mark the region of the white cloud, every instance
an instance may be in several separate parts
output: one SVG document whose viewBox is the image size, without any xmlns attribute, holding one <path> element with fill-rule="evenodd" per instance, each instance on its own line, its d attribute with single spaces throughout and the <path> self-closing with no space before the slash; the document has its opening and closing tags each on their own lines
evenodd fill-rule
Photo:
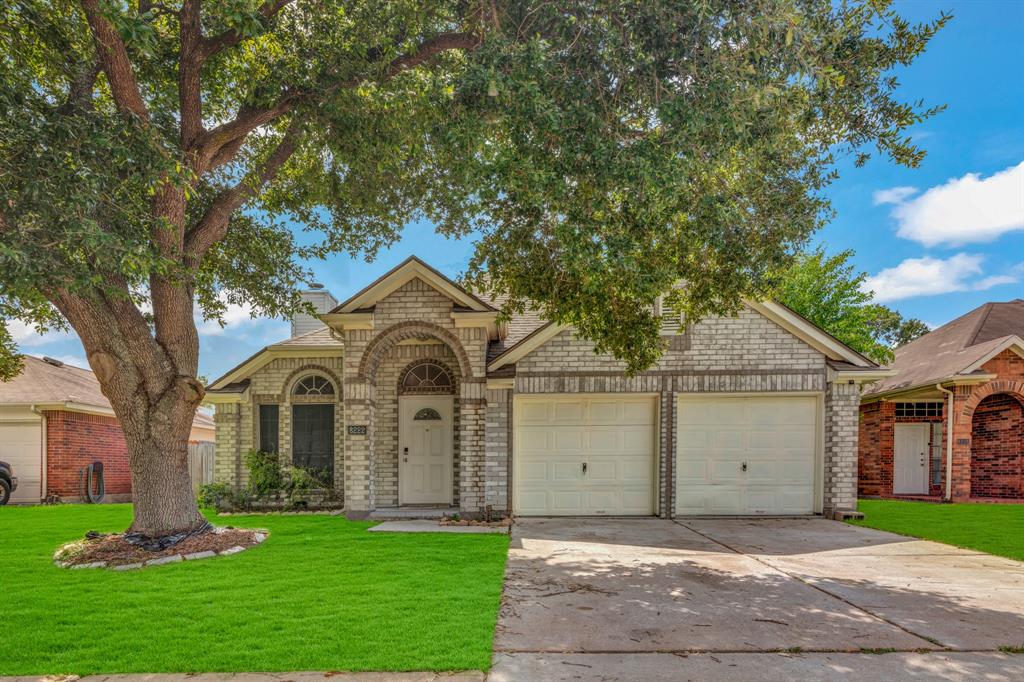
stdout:
<svg viewBox="0 0 1024 682">
<path fill-rule="evenodd" d="M 73 337 L 72 333 L 59 331 L 49 331 L 44 334 L 39 334 L 33 326 L 22 321 L 14 319 L 9 319 L 5 321 L 12 338 L 19 346 L 26 347 L 36 347 L 46 345 L 52 343 L 66 340 Z"/>
<path fill-rule="evenodd" d="M 259 322 L 259 318 L 253 318 L 251 306 L 247 304 L 241 305 L 228 303 L 222 317 L 224 326 L 216 319 L 204 319 L 201 310 L 196 306 L 195 317 L 198 334 L 212 336 L 220 336 L 247 324 Z"/>
<path fill-rule="evenodd" d="M 1011 274 L 995 275 L 975 279 L 983 273 L 982 264 L 984 256 L 976 254 L 959 253 L 947 259 L 939 259 L 928 257 L 906 259 L 896 266 L 884 269 L 877 274 L 867 278 L 862 287 L 866 291 L 873 291 L 877 302 L 882 303 L 920 296 L 926 296 L 961 291 L 980 291 L 1019 281 L 1019 276 Z"/>
<path fill-rule="evenodd" d="M 910 197 L 919 192 L 918 188 L 910 186 L 899 186 L 887 189 L 875 191 L 872 196 L 874 205 L 893 204 L 900 204 Z"/>
<path fill-rule="evenodd" d="M 899 202 L 892 213 L 899 225 L 897 235 L 930 246 L 944 244 L 953 246 L 976 242 L 991 242 L 1007 232 L 1024 229 L 1024 161 L 985 178 L 974 172 L 929 189 L 912 200 Z"/>
</svg>

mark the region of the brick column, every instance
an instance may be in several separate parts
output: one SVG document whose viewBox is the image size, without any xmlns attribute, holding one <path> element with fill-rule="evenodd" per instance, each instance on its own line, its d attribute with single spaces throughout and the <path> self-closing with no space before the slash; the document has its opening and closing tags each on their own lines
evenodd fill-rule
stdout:
<svg viewBox="0 0 1024 682">
<path fill-rule="evenodd" d="M 828 517 L 839 511 L 856 511 L 857 495 L 857 452 L 860 396 L 859 386 L 854 383 L 840 383 L 830 382 L 825 393 L 824 494 L 823 513 Z"/>
<path fill-rule="evenodd" d="M 353 378 L 344 383 L 345 421 L 348 426 L 366 426 L 366 435 L 346 434 L 345 439 L 344 478 L 345 514 L 351 518 L 365 518 L 375 507 L 375 457 L 372 446 L 375 441 L 375 387 L 369 382 Z"/>
<path fill-rule="evenodd" d="M 241 405 L 237 403 L 216 404 L 214 417 L 215 425 L 215 463 L 214 478 L 216 482 L 230 484 L 235 490 L 239 490 L 243 484 L 240 444 L 241 437 L 240 428 Z"/>
<path fill-rule="evenodd" d="M 485 385 L 482 380 L 463 379 L 460 383 L 459 408 L 460 412 L 459 433 L 459 472 L 460 486 L 459 495 L 460 513 L 472 517 L 478 516 L 484 511 L 485 489 L 485 424 L 486 420 Z"/>
<path fill-rule="evenodd" d="M 511 422 L 512 396 L 512 389 L 488 389 L 486 394 L 485 454 L 484 459 L 484 504 L 491 507 L 495 514 L 510 514 L 508 494 L 508 468 L 511 444 L 509 435 Z"/>
<path fill-rule="evenodd" d="M 955 394 L 954 399 L 953 414 L 949 416 L 948 423 L 952 426 L 951 435 L 953 442 L 952 485 L 951 490 L 953 501 L 965 501 L 970 498 L 971 490 L 971 475 L 972 423 L 973 409 L 968 415 L 964 415 L 966 403 L 971 399 L 975 387 L 967 385 L 959 385 L 954 387 Z"/>
</svg>

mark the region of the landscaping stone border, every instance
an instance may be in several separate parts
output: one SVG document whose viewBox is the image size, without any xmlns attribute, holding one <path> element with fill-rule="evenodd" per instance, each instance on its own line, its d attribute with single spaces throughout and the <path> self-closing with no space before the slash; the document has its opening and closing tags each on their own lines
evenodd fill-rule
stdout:
<svg viewBox="0 0 1024 682">
<path fill-rule="evenodd" d="M 193 561 L 222 556 L 228 556 L 237 554 L 251 548 L 256 547 L 263 543 L 269 535 L 269 531 L 265 529 L 244 529 L 253 531 L 253 545 L 249 546 L 236 545 L 219 551 L 209 550 L 197 552 L 167 555 L 141 562 L 125 564 L 109 565 L 104 561 L 80 564 L 54 559 L 54 564 L 59 567 L 73 570 L 82 569 L 105 568 L 118 571 L 134 570 L 146 567 L 176 563 L 184 561 Z M 59 556 L 67 545 L 74 544 L 81 541 L 75 541 L 61 546 L 53 556 Z M 212 533 L 219 533 L 228 529 L 221 527 L 214 527 Z"/>
</svg>

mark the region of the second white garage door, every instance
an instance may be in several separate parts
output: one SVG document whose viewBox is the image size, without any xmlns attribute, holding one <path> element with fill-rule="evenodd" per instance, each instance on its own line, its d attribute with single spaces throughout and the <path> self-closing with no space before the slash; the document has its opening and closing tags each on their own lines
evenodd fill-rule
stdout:
<svg viewBox="0 0 1024 682">
<path fill-rule="evenodd" d="M 815 510 L 815 478 L 819 435 L 817 398 L 812 396 L 703 397 L 678 396 L 676 513 L 682 515 L 734 515 L 757 514 L 780 515 L 812 514 Z"/>
<path fill-rule="evenodd" d="M 516 514 L 523 515 L 651 515 L 655 513 L 656 410 L 654 397 L 575 396 L 543 397 L 517 397 L 514 405 L 513 462 L 513 505 Z"/>
</svg>

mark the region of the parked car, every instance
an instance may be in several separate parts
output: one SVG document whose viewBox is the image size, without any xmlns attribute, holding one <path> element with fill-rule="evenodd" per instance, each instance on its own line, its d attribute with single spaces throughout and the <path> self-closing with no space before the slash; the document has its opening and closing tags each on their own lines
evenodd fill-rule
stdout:
<svg viewBox="0 0 1024 682">
<path fill-rule="evenodd" d="M 0 506 L 7 504 L 10 499 L 12 492 L 17 489 L 18 479 L 13 475 L 13 471 L 10 465 L 6 462 L 0 461 Z"/>
</svg>

